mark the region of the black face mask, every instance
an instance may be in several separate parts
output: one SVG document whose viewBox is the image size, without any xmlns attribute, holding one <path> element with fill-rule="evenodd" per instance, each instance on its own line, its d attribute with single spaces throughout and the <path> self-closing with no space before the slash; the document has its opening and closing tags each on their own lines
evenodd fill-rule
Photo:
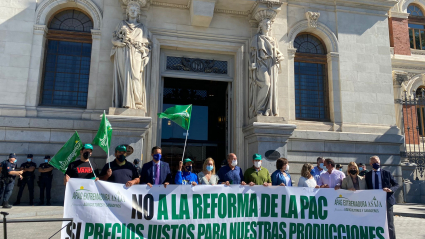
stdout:
<svg viewBox="0 0 425 239">
<path fill-rule="evenodd" d="M 89 159 L 90 153 L 89 152 L 85 152 L 84 154 L 83 152 L 83 158 L 85 159 Z"/>
<path fill-rule="evenodd" d="M 186 170 L 189 172 L 193 171 L 192 170 L 192 166 L 186 166 Z"/>
<path fill-rule="evenodd" d="M 119 162 L 124 162 L 125 158 L 126 159 L 125 155 L 121 155 L 118 157 L 117 158 Z"/>
<path fill-rule="evenodd" d="M 354 169 L 353 169 L 348 172 L 352 175 L 356 175 L 358 171 Z"/>
</svg>

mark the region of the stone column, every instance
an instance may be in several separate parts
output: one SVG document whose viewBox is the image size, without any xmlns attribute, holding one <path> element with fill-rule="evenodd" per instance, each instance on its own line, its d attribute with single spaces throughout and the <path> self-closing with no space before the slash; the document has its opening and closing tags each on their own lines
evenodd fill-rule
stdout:
<svg viewBox="0 0 425 239">
<path fill-rule="evenodd" d="M 26 117 L 37 117 L 37 112 L 36 108 L 38 105 L 41 97 L 40 96 L 42 81 L 43 65 L 44 61 L 45 45 L 46 37 L 48 30 L 47 25 L 33 25 L 33 42 L 31 50 L 30 65 L 29 74 L 27 83 L 26 102 Z"/>
<path fill-rule="evenodd" d="M 335 52 L 330 52 L 327 54 L 328 72 L 328 80 L 329 88 L 328 86 L 329 94 L 329 102 L 330 102 L 329 106 L 330 116 L 331 122 L 335 123 L 334 131 L 337 131 L 338 127 L 337 125 L 342 123 L 341 97 L 341 90 L 339 72 L 339 53 Z"/>
<path fill-rule="evenodd" d="M 295 79 L 294 64 L 294 60 L 297 49 L 295 48 L 288 48 L 288 57 L 287 61 L 288 73 L 288 92 L 287 90 L 288 95 L 287 99 L 289 99 L 288 105 L 289 104 L 288 110 L 289 108 L 289 116 L 288 120 L 296 120 L 295 98 Z"/>
<path fill-rule="evenodd" d="M 399 129 L 401 130 L 402 134 L 404 134 L 404 131 L 402 119 L 402 106 L 401 101 L 404 96 L 402 90 L 402 86 L 401 86 L 403 82 L 408 81 L 408 73 L 403 71 L 394 71 L 392 72 L 393 76 L 393 88 L 395 104 L 396 124 Z"/>
<path fill-rule="evenodd" d="M 98 76 L 100 45 L 101 35 L 101 31 L 92 29 L 91 32 L 92 36 L 92 40 L 91 59 L 90 63 L 89 82 L 87 100 L 87 113 L 96 108 L 96 95 L 98 83 Z M 83 118 L 90 118 L 90 114 L 83 114 Z"/>
<path fill-rule="evenodd" d="M 410 44 L 409 34 L 408 29 L 408 19 L 409 13 L 390 12 L 389 24 L 390 40 L 390 46 L 394 48 L 394 54 L 407 55 L 411 55 Z"/>
</svg>

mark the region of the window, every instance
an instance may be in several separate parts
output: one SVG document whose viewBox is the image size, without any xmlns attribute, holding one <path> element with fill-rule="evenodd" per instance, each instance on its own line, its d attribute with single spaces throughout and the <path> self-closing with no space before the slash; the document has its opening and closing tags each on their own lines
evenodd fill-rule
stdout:
<svg viewBox="0 0 425 239">
<path fill-rule="evenodd" d="M 302 120 L 329 121 L 328 93 L 327 74 L 327 60 L 325 47 L 321 40 L 313 35 L 309 34 L 302 34 L 297 36 L 294 42 L 294 46 L 297 50 L 294 61 L 295 83 L 295 97 L 296 119 Z"/>
<path fill-rule="evenodd" d="M 82 12 L 75 10 L 66 10 L 56 14 L 51 20 L 49 26 L 49 31 L 47 35 L 47 42 L 43 78 L 42 96 L 41 105 L 79 107 L 85 108 L 87 104 L 87 97 L 89 78 L 91 51 L 91 35 L 90 31 L 93 26 L 91 19 Z"/>
<path fill-rule="evenodd" d="M 412 4 L 408 6 L 407 12 L 410 13 L 410 14 L 408 22 L 409 31 L 410 47 L 413 49 L 425 50 L 425 18 L 423 12 L 420 7 L 414 4 Z"/>
</svg>

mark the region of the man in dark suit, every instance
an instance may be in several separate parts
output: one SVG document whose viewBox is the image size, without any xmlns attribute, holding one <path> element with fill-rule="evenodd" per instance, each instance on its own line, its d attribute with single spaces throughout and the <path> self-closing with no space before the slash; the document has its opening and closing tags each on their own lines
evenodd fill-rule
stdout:
<svg viewBox="0 0 425 239">
<path fill-rule="evenodd" d="M 149 186 L 163 184 L 165 188 L 171 181 L 172 183 L 172 178 L 170 169 L 169 164 L 161 160 L 162 156 L 162 151 L 160 147 L 156 146 L 152 148 L 151 155 L 153 160 L 144 164 L 142 168 L 139 172 L 140 176 L 140 184 L 146 184 Z"/>
<path fill-rule="evenodd" d="M 366 181 L 368 189 L 373 189 L 382 190 L 387 192 L 387 215 L 388 227 L 389 235 L 390 239 L 395 239 L 396 237 L 394 225 L 393 210 L 393 205 L 396 203 L 394 195 L 394 192 L 398 189 L 399 185 L 389 171 L 383 170 L 380 167 L 380 160 L 378 156 L 372 156 L 370 159 L 370 164 L 373 170 L 372 170 L 366 174 Z"/>
</svg>

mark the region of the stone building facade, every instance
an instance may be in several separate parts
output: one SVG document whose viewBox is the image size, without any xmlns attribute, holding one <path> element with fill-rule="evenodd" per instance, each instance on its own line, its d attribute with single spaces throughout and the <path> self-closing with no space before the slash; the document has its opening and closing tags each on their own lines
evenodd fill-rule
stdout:
<svg viewBox="0 0 425 239">
<path fill-rule="evenodd" d="M 11 151 L 17 153 L 20 164 L 29 152 L 35 155 L 35 163 L 40 164 L 44 155 L 54 155 L 76 130 L 84 142 L 91 142 L 98 128 L 101 114 L 106 111 L 113 128 L 112 146 L 123 144 L 131 146 L 132 152 L 128 159 L 142 158 L 143 162 L 150 161 L 150 147 L 161 145 L 166 158 L 173 166 L 181 155 L 185 133 L 166 120 L 158 119 L 157 114 L 173 104 L 194 103 L 192 126 L 193 131 L 189 131 L 188 156 L 196 158 L 198 167 L 207 156 L 215 157 L 217 168 L 228 152 L 236 153 L 240 165 L 244 170 L 252 165 L 251 154 L 258 153 L 264 156 L 263 165 L 271 171 L 275 171 L 275 161 L 279 156 L 288 158 L 294 182 L 299 180 L 301 166 L 307 162 L 315 164 L 317 156 L 329 157 L 345 166 L 352 161 L 367 163 L 371 155 L 379 155 L 385 168 L 390 170 L 401 184 L 400 148 L 404 140 L 396 123 L 400 108 L 394 106 L 394 95 L 400 93 L 392 81 L 395 70 L 407 70 L 420 74 L 423 67 L 420 50 L 410 50 L 408 38 L 399 32 L 406 30 L 406 6 L 394 0 L 325 0 L 321 1 L 257 0 L 139 0 L 140 12 L 139 20 L 148 30 L 150 57 L 143 73 L 143 88 L 147 100 L 141 109 L 112 108 L 114 63 L 111 59 L 112 41 L 117 24 L 126 19 L 126 9 L 130 1 L 112 0 L 32 0 L 12 1 L 8 0 L 0 2 L 0 79 L 2 83 L 0 98 L 0 155 L 5 158 Z M 62 175 L 56 170 L 54 186 L 56 202 L 63 200 Z M 99 148 L 95 148 L 93 160 L 99 169 L 113 153 L 108 156 Z M 274 102 L 272 113 L 258 113 L 258 99 Z M 270 64 L 279 68 L 272 72 L 265 63 L 273 54 L 280 55 Z M 262 79 L 266 79 L 267 95 L 260 94 Z M 259 51 L 252 45 L 257 41 L 261 43 L 258 47 Z"/>
</svg>

